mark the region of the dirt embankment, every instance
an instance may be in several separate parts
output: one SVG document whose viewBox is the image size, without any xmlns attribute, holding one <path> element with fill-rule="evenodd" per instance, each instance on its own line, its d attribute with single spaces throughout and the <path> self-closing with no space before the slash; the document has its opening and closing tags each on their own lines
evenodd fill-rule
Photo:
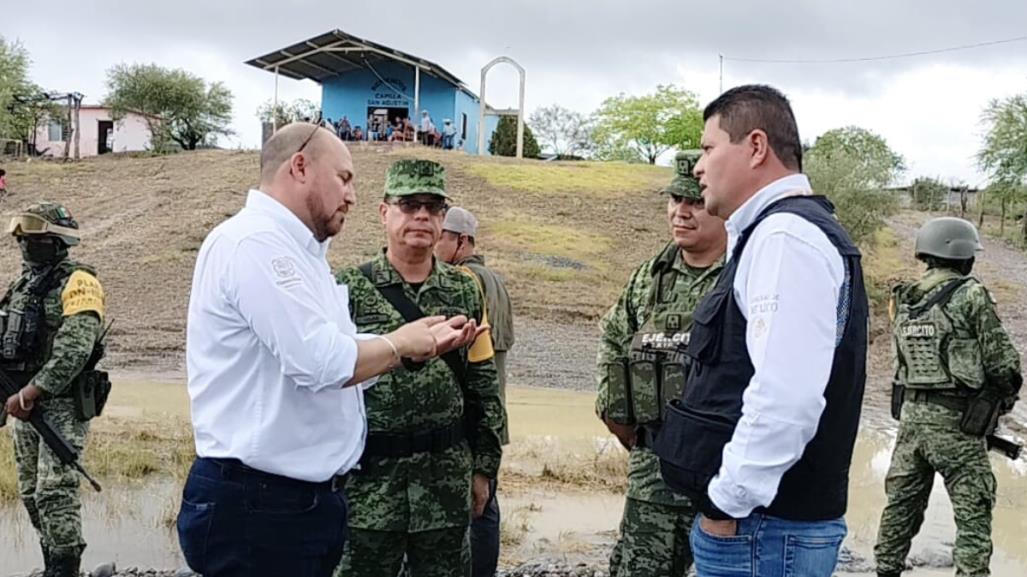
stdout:
<svg viewBox="0 0 1027 577">
<path fill-rule="evenodd" d="M 611 305 L 633 268 L 660 248 L 666 237 L 662 198 L 652 192 L 671 174 L 668 169 L 601 163 L 550 163 L 484 158 L 405 147 L 357 146 L 353 151 L 359 200 L 328 255 L 334 267 L 353 265 L 377 253 L 384 240 L 377 214 L 386 168 L 395 160 L 411 156 L 436 158 L 446 166 L 452 201 L 477 213 L 483 225 L 478 244 L 490 264 L 505 275 L 515 304 L 517 341 L 509 360 L 512 384 L 591 390 L 599 316 Z M 109 317 L 113 319 L 108 366 L 151 374 L 182 373 L 186 312 L 191 276 L 197 250 L 209 230 L 244 206 L 246 190 L 255 184 L 258 160 L 256 152 L 207 151 L 155 158 L 103 157 L 73 164 L 41 162 L 6 164 L 11 194 L 3 207 L 5 213 L 43 197 L 67 204 L 83 226 L 83 243 L 72 256 L 97 267 L 108 295 Z M 996 296 L 1002 317 L 1021 351 L 1027 350 L 1027 314 L 1023 303 L 1027 281 L 1027 259 L 1022 252 L 999 241 L 989 241 L 976 272 Z M 916 229 L 928 215 L 908 212 L 890 221 L 890 253 L 868 254 L 867 270 L 887 280 L 916 273 L 911 244 Z M 891 354 L 883 315 L 878 311 L 872 324 L 870 371 L 866 397 L 866 419 L 890 427 L 887 415 Z M 0 277 L 12 279 L 19 269 L 19 255 L 12 242 L 9 250 L 0 251 Z M 1027 408 L 1017 407 L 1014 420 L 1027 424 Z"/>
</svg>

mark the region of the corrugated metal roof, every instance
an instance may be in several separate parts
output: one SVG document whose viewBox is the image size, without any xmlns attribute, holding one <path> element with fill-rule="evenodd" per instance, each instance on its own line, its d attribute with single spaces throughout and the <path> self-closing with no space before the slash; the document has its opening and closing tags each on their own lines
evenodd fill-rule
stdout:
<svg viewBox="0 0 1027 577">
<path fill-rule="evenodd" d="M 337 75 L 374 65 L 384 61 L 397 61 L 420 67 L 421 71 L 446 81 L 474 96 L 472 92 L 454 75 L 435 63 L 383 45 L 368 41 L 335 29 L 326 33 L 250 60 L 246 64 L 272 72 L 277 68 L 280 75 L 295 79 L 308 79 L 321 83 Z"/>
</svg>

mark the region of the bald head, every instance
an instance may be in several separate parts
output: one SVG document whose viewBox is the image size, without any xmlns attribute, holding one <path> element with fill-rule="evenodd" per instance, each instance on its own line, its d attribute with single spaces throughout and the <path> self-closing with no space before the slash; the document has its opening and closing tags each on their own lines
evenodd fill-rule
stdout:
<svg viewBox="0 0 1027 577">
<path fill-rule="evenodd" d="M 262 149 L 260 158 L 261 184 L 271 183 L 277 171 L 295 155 L 307 140 L 303 150 L 309 161 L 313 160 L 330 148 L 328 145 L 335 136 L 325 129 L 309 123 L 299 122 L 289 124 L 279 129 L 267 140 Z"/>
</svg>

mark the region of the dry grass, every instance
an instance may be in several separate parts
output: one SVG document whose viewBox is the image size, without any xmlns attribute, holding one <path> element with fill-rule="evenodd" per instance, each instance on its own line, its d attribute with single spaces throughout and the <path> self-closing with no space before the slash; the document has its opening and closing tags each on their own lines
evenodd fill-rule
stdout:
<svg viewBox="0 0 1027 577">
<path fill-rule="evenodd" d="M 919 274 L 917 262 L 913 257 L 909 245 L 909 239 L 901 239 L 888 227 L 875 232 L 873 246 L 866 250 L 863 261 L 865 278 L 869 297 L 873 306 L 881 311 L 885 310 L 890 294 L 891 287 L 899 282 L 914 278 Z"/>
<path fill-rule="evenodd" d="M 532 510 L 531 508 L 518 508 L 510 512 L 504 512 L 501 518 L 500 527 L 500 539 L 502 547 L 515 547 L 521 545 L 526 537 L 531 532 L 531 526 L 527 520 Z"/>
<path fill-rule="evenodd" d="M 358 202 L 328 256 L 333 268 L 355 265 L 377 253 L 385 240 L 377 214 L 388 166 L 398 158 L 433 158 L 447 166 L 447 186 L 454 202 L 475 212 L 483 225 L 479 246 L 494 267 L 507 277 L 517 315 L 543 319 L 594 320 L 606 309 L 634 267 L 657 250 L 666 236 L 662 199 L 652 192 L 670 179 L 670 169 L 634 165 L 591 163 L 550 163 L 526 160 L 483 158 L 411 147 L 354 146 Z M 179 369 L 184 344 L 186 308 L 196 251 L 208 231 L 244 206 L 245 194 L 258 175 L 258 153 L 235 151 L 199 151 L 163 157 L 106 156 L 75 163 L 36 162 L 6 164 L 11 195 L 2 208 L 8 213 L 43 197 L 65 203 L 83 226 L 83 242 L 72 254 L 77 260 L 97 266 L 108 297 L 109 317 L 117 320 L 110 336 L 109 359 L 111 366 Z M 17 251 L 0 251 L 0 281 L 13 278 L 21 270 Z M 553 257 L 584 262 L 585 268 L 568 268 Z"/>
<path fill-rule="evenodd" d="M 17 473 L 14 458 L 13 441 L 10 434 L 10 425 L 0 431 L 0 503 L 12 501 L 18 498 Z"/>
</svg>

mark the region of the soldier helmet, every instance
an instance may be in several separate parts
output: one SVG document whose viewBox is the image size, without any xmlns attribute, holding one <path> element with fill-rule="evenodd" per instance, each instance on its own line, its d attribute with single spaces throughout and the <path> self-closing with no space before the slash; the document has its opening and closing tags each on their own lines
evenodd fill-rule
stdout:
<svg viewBox="0 0 1027 577">
<path fill-rule="evenodd" d="M 951 260 L 965 260 L 974 258 L 976 251 L 982 250 L 978 232 L 975 226 L 966 220 L 954 217 L 940 217 L 928 221 L 921 227 L 916 236 L 915 243 L 915 253 L 916 257 L 929 256 Z"/>
<path fill-rule="evenodd" d="M 409 196 L 419 194 L 431 194 L 447 198 L 448 196 L 445 191 L 445 170 L 443 166 L 436 162 L 425 160 L 401 160 L 394 163 L 387 172 L 385 186 L 385 195 L 394 197 Z"/>
<path fill-rule="evenodd" d="M 49 235 L 60 239 L 70 246 L 79 245 L 80 238 L 79 227 L 77 222 L 63 205 L 57 203 L 44 201 L 30 205 L 24 211 L 13 216 L 10 222 L 8 233 L 16 236 Z"/>
</svg>

